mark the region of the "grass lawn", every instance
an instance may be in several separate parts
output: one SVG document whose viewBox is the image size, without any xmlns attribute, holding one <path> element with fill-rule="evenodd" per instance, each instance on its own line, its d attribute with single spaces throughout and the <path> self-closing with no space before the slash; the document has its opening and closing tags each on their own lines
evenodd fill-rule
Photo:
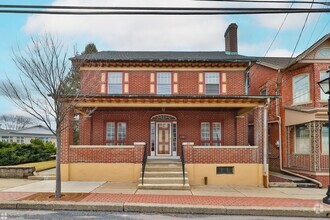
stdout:
<svg viewBox="0 0 330 220">
<path fill-rule="evenodd" d="M 36 171 L 40 171 L 45 170 L 52 168 L 55 168 L 56 166 L 56 160 L 50 160 L 52 161 L 47 161 L 31 163 L 28 163 L 16 165 L 14 166 L 34 166 L 36 169 Z"/>
</svg>

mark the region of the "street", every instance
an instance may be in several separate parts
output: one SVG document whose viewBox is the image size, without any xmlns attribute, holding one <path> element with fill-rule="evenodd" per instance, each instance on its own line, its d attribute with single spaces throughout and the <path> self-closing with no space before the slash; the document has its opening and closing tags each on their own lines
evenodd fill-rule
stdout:
<svg viewBox="0 0 330 220">
<path fill-rule="evenodd" d="M 198 220 L 219 220 L 217 219 L 226 220 L 262 220 L 266 219 L 275 220 L 301 220 L 322 219 L 320 218 L 284 217 L 273 217 L 251 216 L 245 216 L 213 215 L 208 215 L 186 214 L 153 214 L 149 213 L 145 214 L 144 213 L 122 212 L 107 212 L 67 211 L 60 211 L 38 210 L 0 210 L 0 220 L 8 220 L 31 219 L 40 219 L 45 220 L 52 219 L 83 219 L 81 220 L 90 219 L 107 219 L 130 220 L 172 220 L 170 219 L 181 220 L 193 219 Z"/>
</svg>

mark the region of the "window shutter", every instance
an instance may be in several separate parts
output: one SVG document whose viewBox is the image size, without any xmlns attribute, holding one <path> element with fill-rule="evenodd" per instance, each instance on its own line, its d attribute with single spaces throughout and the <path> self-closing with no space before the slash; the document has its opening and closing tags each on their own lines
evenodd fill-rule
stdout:
<svg viewBox="0 0 330 220">
<path fill-rule="evenodd" d="M 155 73 L 150 73 L 150 94 L 155 94 Z"/>
<path fill-rule="evenodd" d="M 126 94 L 130 93 L 129 92 L 129 73 L 124 73 L 124 89 L 123 93 Z"/>
<path fill-rule="evenodd" d="M 101 75 L 100 89 L 100 93 L 104 93 L 102 94 L 106 93 L 107 83 L 107 77 L 105 72 L 102 72 Z"/>
<path fill-rule="evenodd" d="M 172 81 L 173 87 L 173 94 L 178 94 L 178 73 L 173 73 L 173 83 Z"/>
<path fill-rule="evenodd" d="M 227 92 L 227 84 L 226 73 L 222 73 L 221 76 L 221 86 L 220 84 L 222 94 L 226 94 Z"/>
<path fill-rule="evenodd" d="M 204 94 L 204 73 L 199 73 L 198 88 L 198 93 L 200 94 Z"/>
</svg>

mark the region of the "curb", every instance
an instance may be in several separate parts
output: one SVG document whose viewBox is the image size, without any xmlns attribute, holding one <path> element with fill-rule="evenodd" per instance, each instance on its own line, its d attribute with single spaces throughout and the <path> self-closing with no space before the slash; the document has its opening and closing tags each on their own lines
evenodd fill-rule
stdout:
<svg viewBox="0 0 330 220">
<path fill-rule="evenodd" d="M 226 215 L 243 215 L 266 216 L 311 217 L 326 218 L 330 218 L 330 208 L 325 208 L 317 212 L 314 208 L 298 207 L 265 207 L 249 206 L 251 207 L 243 206 L 223 206 L 201 205 L 190 205 L 168 204 L 138 203 L 125 203 L 91 202 L 53 202 L 19 201 L 8 201 L 6 202 L 0 202 L 0 209 L 20 209 L 24 210 L 28 209 L 33 210 L 56 210 L 79 211 L 102 211 L 125 212 L 161 213 L 191 214 Z"/>
</svg>

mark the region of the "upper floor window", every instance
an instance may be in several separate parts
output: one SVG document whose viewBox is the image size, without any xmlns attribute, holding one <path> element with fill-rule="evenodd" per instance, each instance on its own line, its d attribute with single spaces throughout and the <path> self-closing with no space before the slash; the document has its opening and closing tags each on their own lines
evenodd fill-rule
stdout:
<svg viewBox="0 0 330 220">
<path fill-rule="evenodd" d="M 322 154 L 329 154 L 329 135 L 328 124 L 326 124 L 322 126 Z"/>
<path fill-rule="evenodd" d="M 126 143 L 126 122 L 107 122 L 106 125 L 106 144 L 109 145 L 125 145 Z"/>
<path fill-rule="evenodd" d="M 303 124 L 304 125 L 296 125 L 295 128 L 295 153 L 300 154 L 310 154 L 311 152 L 311 143 L 310 134 L 310 130 L 307 126 Z"/>
<path fill-rule="evenodd" d="M 122 94 L 123 92 L 123 76 L 122 72 L 109 72 L 108 75 L 108 94 Z"/>
<path fill-rule="evenodd" d="M 172 76 L 171 72 L 157 72 L 157 94 L 172 94 Z"/>
<path fill-rule="evenodd" d="M 329 59 L 330 57 L 330 48 L 323 48 L 318 51 L 317 52 L 315 55 L 315 58 L 324 59 Z"/>
<path fill-rule="evenodd" d="M 205 75 L 205 94 L 210 95 L 219 95 L 220 93 L 220 86 L 219 73 L 217 72 L 206 72 Z"/>
<path fill-rule="evenodd" d="M 264 88 L 260 90 L 260 95 L 264 96 L 268 95 L 267 88 Z"/>
<path fill-rule="evenodd" d="M 296 104 L 301 103 L 305 103 L 310 101 L 310 91 L 309 74 L 303 74 L 293 77 L 293 103 Z"/>
<path fill-rule="evenodd" d="M 320 87 L 320 95 L 321 93 L 320 98 L 322 100 L 327 100 L 329 95 L 324 93 Z M 322 71 L 321 73 L 320 71 L 320 80 L 322 80 L 328 77 L 329 75 L 326 71 Z"/>
<path fill-rule="evenodd" d="M 221 144 L 221 123 L 219 122 L 212 122 L 214 123 L 206 122 L 202 122 L 201 125 L 201 145 L 204 146 L 220 146 Z"/>
</svg>

